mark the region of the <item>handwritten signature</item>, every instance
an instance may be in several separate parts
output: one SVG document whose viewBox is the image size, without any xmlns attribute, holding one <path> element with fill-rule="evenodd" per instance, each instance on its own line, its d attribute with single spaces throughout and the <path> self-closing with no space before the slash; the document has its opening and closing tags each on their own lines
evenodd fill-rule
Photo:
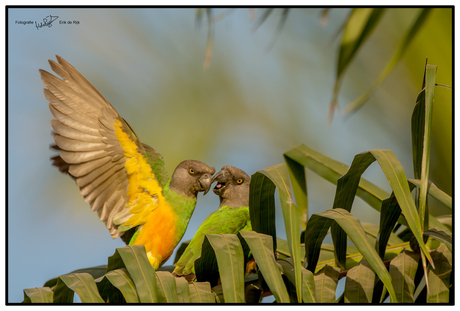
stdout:
<svg viewBox="0 0 460 311">
<path fill-rule="evenodd" d="M 50 15 L 43 18 L 43 22 L 38 23 L 36 22 L 35 21 L 35 25 L 37 29 L 37 30 L 45 26 L 49 27 L 48 28 L 52 27 L 52 23 L 58 18 L 58 16 L 54 16 Z"/>
</svg>

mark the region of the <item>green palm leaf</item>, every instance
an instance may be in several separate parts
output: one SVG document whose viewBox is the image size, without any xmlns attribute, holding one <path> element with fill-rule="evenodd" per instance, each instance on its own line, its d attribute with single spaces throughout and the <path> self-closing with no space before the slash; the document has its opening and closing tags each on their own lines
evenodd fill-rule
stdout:
<svg viewBox="0 0 460 311">
<path fill-rule="evenodd" d="M 157 290 L 159 302 L 162 303 L 175 303 L 179 302 L 176 289 L 176 283 L 175 278 L 170 272 L 164 271 L 155 271 L 156 278 Z"/>
<path fill-rule="evenodd" d="M 316 299 L 315 297 L 317 303 L 335 303 L 335 294 L 338 281 L 339 273 L 340 273 L 339 268 L 327 265 L 318 272 L 314 276 L 315 289 Z"/>
<path fill-rule="evenodd" d="M 291 191 L 291 187 L 288 170 L 286 164 L 278 164 L 259 171 L 258 172 L 268 177 L 276 186 L 278 190 L 283 216 L 290 253 L 294 263 L 296 280 L 295 286 L 300 289 L 302 283 L 301 279 L 300 242 L 300 217 L 298 208 L 294 203 Z M 297 301 L 302 302 L 302 292 L 297 290 Z"/>
<path fill-rule="evenodd" d="M 121 268 L 126 268 L 135 285 L 140 302 L 145 303 L 152 303 L 158 301 L 156 284 L 155 273 L 147 258 L 147 257 L 144 245 L 130 245 L 122 248 L 118 248 L 114 254 L 109 258 L 107 271 L 109 271 Z"/>
<path fill-rule="evenodd" d="M 104 303 L 104 301 L 99 294 L 96 284 L 93 278 L 90 274 L 86 273 L 75 273 L 71 274 L 65 275 L 59 277 L 56 287 L 54 297 L 54 302 L 61 303 L 68 303 L 73 301 L 74 292 L 78 294 L 80 298 L 83 303 Z"/>
<path fill-rule="evenodd" d="M 325 235 L 324 230 L 332 225 L 332 221 L 336 221 L 347 234 L 375 272 L 385 285 L 389 292 L 392 302 L 397 302 L 394 291 L 391 284 L 391 279 L 386 268 L 377 253 L 372 246 L 365 233 L 358 219 L 353 216 L 347 211 L 343 209 L 337 208 L 320 213 L 313 214 L 307 226 L 306 234 L 309 238 L 306 242 L 306 256 L 308 263 L 308 268 L 311 272 L 316 266 L 315 257 L 310 256 L 310 253 L 315 254 L 318 250 L 321 243 Z M 315 234 L 314 230 L 320 227 L 322 234 Z"/>
<path fill-rule="evenodd" d="M 428 282 L 429 286 L 427 286 L 427 303 L 449 303 L 449 291 L 451 284 L 452 262 L 452 254 L 444 244 L 440 244 L 442 245 L 432 252 L 432 257 L 437 263 L 436 268 L 428 266 L 427 268 Z"/>
<path fill-rule="evenodd" d="M 191 303 L 215 303 L 216 301 L 215 294 L 212 293 L 210 284 L 207 282 L 194 282 L 189 284 L 190 302 Z"/>
<path fill-rule="evenodd" d="M 243 250 L 238 237 L 234 234 L 217 234 L 219 235 L 210 234 L 205 236 L 214 250 L 218 263 L 224 298 L 226 303 L 241 303 L 245 302 L 244 289 L 244 261 Z"/>
<path fill-rule="evenodd" d="M 414 280 L 417 269 L 420 256 L 419 254 L 410 251 L 404 250 L 395 258 L 391 262 L 389 271 L 392 278 L 392 283 L 394 287 L 396 294 L 398 298 L 398 302 L 403 303 L 414 303 L 414 297 L 413 295 L 415 288 Z"/>
<path fill-rule="evenodd" d="M 431 8 L 423 8 L 418 15 L 415 20 L 412 26 L 405 35 L 398 48 L 392 58 L 377 78 L 373 85 L 363 94 L 356 100 L 345 107 L 344 112 L 345 114 L 350 113 L 355 111 L 363 105 L 371 95 L 374 90 L 378 87 L 393 69 L 398 62 L 402 59 L 406 51 L 417 34 L 425 23 L 430 12 Z"/>
<path fill-rule="evenodd" d="M 375 274 L 371 267 L 364 258 L 359 264 L 348 271 L 345 284 L 344 299 L 345 303 L 372 303 L 372 299 L 374 287 L 375 279 Z"/>
<path fill-rule="evenodd" d="M 240 231 L 239 233 L 244 239 L 248 245 L 261 272 L 267 284 L 274 296 L 277 302 L 283 303 L 287 303 L 290 301 L 288 293 L 283 281 L 278 267 L 275 260 L 272 240 L 270 236 L 265 235 L 252 231 Z"/>
<path fill-rule="evenodd" d="M 22 303 L 52 303 L 53 301 L 53 291 L 48 287 L 35 287 L 37 288 L 24 289 L 24 299 Z"/>
<path fill-rule="evenodd" d="M 137 294 L 136 288 L 129 274 L 125 268 L 113 270 L 110 271 L 100 278 L 96 280 L 97 286 L 102 298 L 107 302 L 114 303 L 120 303 L 124 302 L 131 303 L 139 303 L 139 298 Z M 117 301 L 117 289 L 123 297 L 125 301 Z"/>
</svg>

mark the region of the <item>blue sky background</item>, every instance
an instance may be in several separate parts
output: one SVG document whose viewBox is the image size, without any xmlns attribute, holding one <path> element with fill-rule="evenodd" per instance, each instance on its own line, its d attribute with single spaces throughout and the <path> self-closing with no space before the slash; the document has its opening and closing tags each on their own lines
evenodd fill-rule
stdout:
<svg viewBox="0 0 460 311">
<path fill-rule="evenodd" d="M 9 9 L 8 14 L 8 225 L 8 302 L 22 302 L 23 289 L 42 286 L 47 280 L 76 269 L 104 264 L 116 248 L 124 245 L 121 240 L 112 240 L 106 228 L 83 200 L 75 183 L 50 165 L 51 118 L 38 69 L 50 70 L 47 60 L 58 54 L 68 61 L 96 87 L 135 130 L 141 141 L 152 146 L 163 155 L 170 173 L 184 159 L 191 158 L 203 161 L 219 170 L 224 164 L 239 167 L 250 175 L 258 170 L 283 162 L 283 153 L 302 143 L 349 166 L 355 154 L 372 149 L 392 149 L 406 170 L 408 177 L 412 177 L 410 119 L 415 99 L 419 91 L 426 55 L 417 55 L 420 71 L 415 80 L 406 63 L 401 63 L 362 109 L 349 119 L 337 114 L 331 126 L 327 121 L 329 103 L 332 97 L 337 50 L 341 37 L 336 35 L 350 10 L 346 9 L 332 9 L 327 26 L 320 26 L 321 9 L 303 9 L 291 11 L 285 26 L 273 42 L 281 12 L 277 9 L 256 31 L 254 15 L 260 18 L 262 10 L 237 9 L 215 24 L 214 54 L 209 69 L 203 69 L 207 32 L 206 18 L 200 30 L 195 26 L 195 9 Z M 407 10 L 392 20 L 382 18 L 383 25 L 369 41 L 348 73 L 339 100 L 344 106 L 365 91 L 389 59 L 401 35 L 400 29 L 409 25 L 414 13 Z M 310 214 L 331 208 L 334 196 L 334 186 L 308 172 Z M 211 193 L 204 197 L 200 193 L 196 209 L 183 240 L 191 239 L 198 226 L 218 205 L 218 198 Z M 351 212 L 363 222 L 378 223 L 378 214 L 357 199 Z M 381 170 L 374 164 L 363 176 L 388 192 L 390 188 Z M 49 27 L 19 24 L 15 21 L 41 21 L 50 14 L 59 18 Z M 277 209 L 277 231 L 281 239 L 285 237 L 282 213 Z M 59 24 L 59 21 L 75 21 L 79 24 Z"/>
</svg>

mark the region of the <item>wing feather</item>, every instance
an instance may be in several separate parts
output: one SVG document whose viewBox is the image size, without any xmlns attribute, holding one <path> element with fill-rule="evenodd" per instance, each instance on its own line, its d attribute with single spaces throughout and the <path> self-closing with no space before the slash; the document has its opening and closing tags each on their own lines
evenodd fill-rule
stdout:
<svg viewBox="0 0 460 311">
<path fill-rule="evenodd" d="M 81 188 L 86 186 L 96 179 L 104 174 L 108 174 L 112 175 L 119 172 L 119 171 L 124 169 L 124 162 L 120 161 L 115 162 L 109 161 L 108 162 L 98 167 L 89 173 L 77 179 L 77 185 Z M 121 174 L 123 173 L 118 173 Z"/>
<path fill-rule="evenodd" d="M 54 107 L 53 103 L 49 105 L 51 112 L 56 119 L 57 120 L 61 123 L 67 126 L 80 131 L 87 134 L 95 136 L 100 136 L 99 130 L 86 125 L 64 114 Z"/>
<path fill-rule="evenodd" d="M 81 192 L 84 196 L 85 201 L 90 202 L 92 211 L 94 211 L 101 207 L 102 206 L 97 206 L 91 203 L 101 194 L 101 193 L 115 181 L 118 176 L 116 175 L 112 175 L 102 181 L 103 177 L 99 177 L 97 178 L 97 182 L 93 183 L 90 184 L 81 189 Z M 88 193 L 89 194 L 84 194 L 84 193 Z"/>
<path fill-rule="evenodd" d="M 94 151 L 103 150 L 107 148 L 107 145 L 103 143 L 92 142 L 88 142 L 77 139 L 73 139 L 67 138 L 58 134 L 54 136 L 54 139 L 56 143 L 61 149 L 69 151 L 76 151 L 80 152 L 85 151 Z"/>
<path fill-rule="evenodd" d="M 79 164 L 75 164 L 71 165 L 68 171 L 71 175 L 78 178 L 79 177 L 83 177 L 99 167 L 110 161 L 111 161 L 110 157 L 106 157 L 98 159 L 92 161 L 84 162 Z"/>
<path fill-rule="evenodd" d="M 73 128 L 69 127 L 58 121 L 54 119 L 50 121 L 53 128 L 56 133 L 58 133 L 59 132 L 61 136 L 66 137 L 72 139 L 76 139 L 87 142 L 94 142 L 96 143 L 101 141 L 100 137 L 87 134 Z"/>
<path fill-rule="evenodd" d="M 121 223 L 115 224 L 113 220 L 120 214 L 132 216 L 136 219 L 135 225 L 142 225 L 145 220 L 145 216 L 155 208 L 162 191 L 147 159 L 151 160 L 135 133 L 104 97 L 80 73 L 61 57 L 57 56 L 57 62 L 49 61 L 51 68 L 60 78 L 44 70 L 40 70 L 42 81 L 45 87 L 44 94 L 48 101 L 50 110 L 55 119 L 51 123 L 56 144 L 53 148 L 60 151 L 60 155 L 52 157 L 53 165 L 75 178 L 85 201 L 89 202 L 92 211 L 96 211 L 100 220 L 104 222 L 113 238 L 119 237 L 132 226 Z M 119 225 L 123 225 L 123 229 L 119 230 Z M 144 210 L 144 205 L 149 207 Z"/>
<path fill-rule="evenodd" d="M 108 211 L 109 206 L 108 204 L 104 204 L 108 201 L 118 188 L 119 184 L 118 182 L 113 182 L 99 194 L 96 198 L 96 199 L 91 202 L 91 207 L 95 206 L 97 207 L 101 206 L 106 208 L 98 208 L 97 211 L 101 211 L 98 215 L 100 220 L 105 220 L 109 213 L 109 209 Z"/>
<path fill-rule="evenodd" d="M 84 152 L 62 151 L 61 156 L 63 160 L 70 164 L 77 164 L 94 160 L 107 156 L 107 152 L 104 150 L 100 150 L 96 151 Z"/>
</svg>

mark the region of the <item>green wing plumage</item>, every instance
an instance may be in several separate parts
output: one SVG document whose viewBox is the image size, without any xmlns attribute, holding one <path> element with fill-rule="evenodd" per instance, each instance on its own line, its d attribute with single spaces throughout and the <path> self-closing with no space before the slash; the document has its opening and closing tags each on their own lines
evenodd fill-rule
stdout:
<svg viewBox="0 0 460 311">
<path fill-rule="evenodd" d="M 146 154 L 147 160 L 153 171 L 153 172 L 159 183 L 162 188 L 165 186 L 168 181 L 170 176 L 167 171 L 166 168 L 163 158 L 160 153 L 159 153 L 153 148 L 145 144 L 142 144 L 145 150 Z"/>
</svg>

